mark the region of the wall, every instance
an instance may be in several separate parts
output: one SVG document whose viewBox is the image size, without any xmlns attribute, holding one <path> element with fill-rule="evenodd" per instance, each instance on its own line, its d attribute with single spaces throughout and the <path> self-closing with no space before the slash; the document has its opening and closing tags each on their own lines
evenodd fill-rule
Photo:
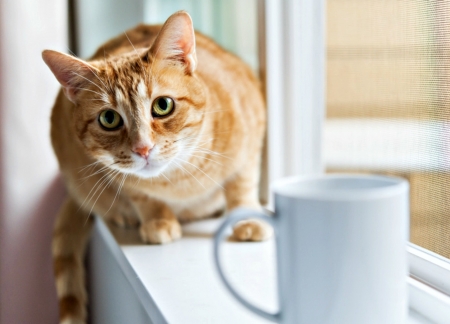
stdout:
<svg viewBox="0 0 450 324">
<path fill-rule="evenodd" d="M 67 5 L 65 1 L 55 0 L 17 0 L 0 2 L 0 211 L 0 254 L 0 324 L 53 323 L 57 322 L 57 306 L 51 266 L 50 245 L 53 220 L 64 195 L 63 187 L 57 177 L 57 164 L 52 152 L 49 137 L 49 121 L 50 111 L 59 86 L 41 59 L 41 51 L 46 48 L 67 51 Z"/>
</svg>

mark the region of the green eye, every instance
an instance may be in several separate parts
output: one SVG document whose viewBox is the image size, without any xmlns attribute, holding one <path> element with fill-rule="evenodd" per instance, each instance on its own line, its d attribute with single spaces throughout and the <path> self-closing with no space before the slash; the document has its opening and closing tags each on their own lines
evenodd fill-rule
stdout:
<svg viewBox="0 0 450 324">
<path fill-rule="evenodd" d="M 113 130 L 123 125 L 123 121 L 121 117 L 116 111 L 112 110 L 109 109 L 102 112 L 99 116 L 99 123 L 107 130 Z"/>
<path fill-rule="evenodd" d="M 160 117 L 165 116 L 169 114 L 173 111 L 175 105 L 173 99 L 169 97 L 160 97 L 154 100 L 152 107 L 152 115 L 155 117 Z"/>
</svg>

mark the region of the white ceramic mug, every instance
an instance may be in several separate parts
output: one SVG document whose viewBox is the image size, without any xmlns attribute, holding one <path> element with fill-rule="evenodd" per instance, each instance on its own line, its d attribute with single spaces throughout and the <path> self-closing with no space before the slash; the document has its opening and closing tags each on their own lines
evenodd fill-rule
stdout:
<svg viewBox="0 0 450 324">
<path fill-rule="evenodd" d="M 275 200 L 275 217 L 269 217 L 257 211 L 246 209 L 238 209 L 232 212 L 216 234 L 214 245 L 215 263 L 222 280 L 231 293 L 248 309 L 270 320 L 283 323 L 308 324 L 366 324 L 370 323 L 385 324 L 399 324 L 405 322 L 407 314 L 407 293 L 406 278 L 408 273 L 406 257 L 406 244 L 409 234 L 409 186 L 406 180 L 393 177 L 362 175 L 321 175 L 321 176 L 289 178 L 279 182 L 274 186 Z M 224 277 L 219 258 L 219 245 L 226 235 L 225 229 L 241 220 L 251 218 L 263 219 L 274 227 L 277 245 L 279 304 L 281 309 L 274 315 L 254 306 L 240 296 Z"/>
</svg>

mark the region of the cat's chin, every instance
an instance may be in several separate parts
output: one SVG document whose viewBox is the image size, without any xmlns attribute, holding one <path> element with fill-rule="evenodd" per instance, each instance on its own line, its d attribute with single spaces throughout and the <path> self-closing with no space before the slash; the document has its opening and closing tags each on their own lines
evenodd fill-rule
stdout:
<svg viewBox="0 0 450 324">
<path fill-rule="evenodd" d="M 166 169 L 166 165 L 160 166 L 153 166 L 147 165 L 142 168 L 133 172 L 134 175 L 143 178 L 149 178 L 156 177 L 160 176 L 162 172 Z"/>
</svg>

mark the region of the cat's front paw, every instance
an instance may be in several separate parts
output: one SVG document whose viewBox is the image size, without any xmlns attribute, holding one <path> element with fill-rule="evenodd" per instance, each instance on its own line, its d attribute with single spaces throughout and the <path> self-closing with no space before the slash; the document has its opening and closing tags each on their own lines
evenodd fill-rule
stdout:
<svg viewBox="0 0 450 324">
<path fill-rule="evenodd" d="M 240 241 L 263 241 L 268 239 L 273 236 L 273 229 L 270 225 L 263 221 L 255 219 L 248 219 L 250 220 L 241 221 L 237 223 L 233 229 L 233 236 L 235 240 Z"/>
<path fill-rule="evenodd" d="M 181 227 L 177 219 L 151 219 L 140 225 L 140 234 L 143 241 L 147 243 L 154 244 L 162 244 L 169 243 L 177 239 L 181 238 Z"/>
</svg>

